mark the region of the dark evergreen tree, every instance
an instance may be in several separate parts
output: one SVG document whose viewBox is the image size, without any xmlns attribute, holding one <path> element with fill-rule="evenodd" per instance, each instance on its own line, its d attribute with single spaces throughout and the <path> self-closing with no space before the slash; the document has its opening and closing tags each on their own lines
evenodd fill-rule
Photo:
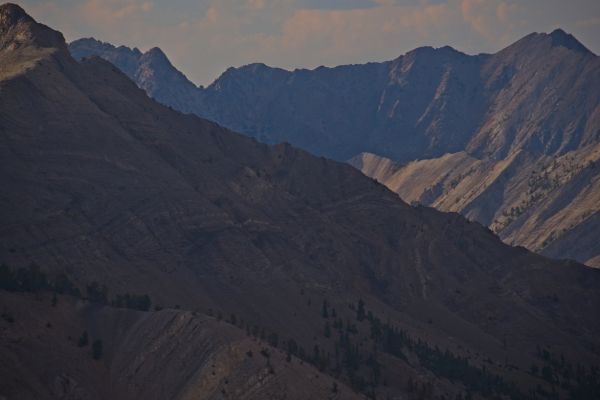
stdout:
<svg viewBox="0 0 600 400">
<path fill-rule="evenodd" d="M 289 339 L 287 342 L 287 349 L 288 353 L 293 354 L 291 355 L 296 355 L 298 351 L 298 346 L 295 340 L 293 339 Z"/>
<path fill-rule="evenodd" d="M 99 360 L 102 356 L 103 352 L 103 345 L 102 340 L 98 339 L 97 339 L 93 341 L 92 346 L 92 356 L 95 360 Z"/>
<path fill-rule="evenodd" d="M 18 284 L 14 272 L 4 263 L 0 265 L 0 288 L 9 291 L 14 291 L 18 290 Z"/>
<path fill-rule="evenodd" d="M 271 333 L 269 336 L 268 341 L 270 345 L 274 347 L 278 347 L 278 335 L 275 333 Z"/>
<path fill-rule="evenodd" d="M 330 338 L 331 336 L 331 330 L 329 322 L 327 322 L 329 321 L 325 322 L 324 333 L 324 335 L 326 338 Z"/>
<path fill-rule="evenodd" d="M 539 371 L 539 368 L 535 363 L 531 365 L 530 370 L 530 374 L 536 376 L 538 376 L 537 375 Z"/>
<path fill-rule="evenodd" d="M 89 342 L 88 335 L 87 331 L 83 331 L 78 341 L 78 347 L 82 347 L 87 346 Z"/>
<path fill-rule="evenodd" d="M 106 285 L 101 286 L 95 281 L 87 285 L 86 290 L 87 299 L 91 302 L 96 303 L 103 304 L 107 304 L 108 300 L 107 296 L 108 292 Z"/>
<path fill-rule="evenodd" d="M 327 318 L 329 317 L 328 306 L 327 300 L 323 300 L 321 315 L 323 318 Z"/>
<path fill-rule="evenodd" d="M 359 299 L 358 304 L 357 311 L 357 315 L 356 317 L 358 321 L 363 321 L 365 318 L 365 310 L 364 305 L 365 307 L 364 301 L 361 299 Z"/>
</svg>

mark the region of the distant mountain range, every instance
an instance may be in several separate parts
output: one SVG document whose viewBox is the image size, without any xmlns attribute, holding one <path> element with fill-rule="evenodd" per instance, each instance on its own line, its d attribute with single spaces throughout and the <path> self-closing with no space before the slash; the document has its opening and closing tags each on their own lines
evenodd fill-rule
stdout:
<svg viewBox="0 0 600 400">
<path fill-rule="evenodd" d="M 0 194 L 0 397 L 26 399 L 204 399 L 327 398 L 484 399 L 592 399 L 600 390 L 600 384 L 592 367 L 600 362 L 600 319 L 600 271 L 569 261 L 556 261 L 505 244 L 486 228 L 459 215 L 406 204 L 397 195 L 347 164 L 312 155 L 288 144 L 270 146 L 193 115 L 184 115 L 152 100 L 115 66 L 97 57 L 79 62 L 72 58 L 60 33 L 33 20 L 18 5 L 0 5 L 0 178 L 5 189 Z"/>
<path fill-rule="evenodd" d="M 267 143 L 288 142 L 316 154 L 339 160 L 347 160 L 368 152 L 401 164 L 424 160 L 391 181 L 381 176 L 372 175 L 399 193 L 407 201 L 434 206 L 445 211 L 456 211 L 491 228 L 510 244 L 522 245 L 552 257 L 566 257 L 600 267 L 600 244 L 595 238 L 600 231 L 600 190 L 597 165 L 600 139 L 600 59 L 569 34 L 559 29 L 549 34 L 531 34 L 495 54 L 466 55 L 451 48 L 419 48 L 389 62 L 289 71 L 258 64 L 229 69 L 207 88 L 195 87 L 155 49 L 145 53 L 88 39 L 77 40 L 68 46 L 76 59 L 97 54 L 114 63 L 158 101 L 185 112 L 192 112 Z M 366 172 L 376 168 L 359 161 L 352 163 Z M 147 62 L 155 57 L 163 62 Z"/>
</svg>

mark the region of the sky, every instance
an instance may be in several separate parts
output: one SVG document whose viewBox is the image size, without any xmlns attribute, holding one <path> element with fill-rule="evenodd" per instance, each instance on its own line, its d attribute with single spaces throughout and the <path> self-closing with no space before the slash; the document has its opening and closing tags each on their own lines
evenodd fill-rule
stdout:
<svg viewBox="0 0 600 400">
<path fill-rule="evenodd" d="M 208 85 L 228 68 L 258 62 L 289 69 L 391 60 L 417 47 L 427 45 L 437 47 L 448 45 L 469 54 L 495 52 L 531 32 L 549 32 L 559 27 L 572 34 L 596 54 L 600 54 L 600 0 L 312 0 L 22 0 L 11 0 L 21 5 L 37 20 L 63 32 L 68 42 L 83 37 L 92 37 L 118 45 L 124 45 L 145 51 L 156 46 L 160 47 L 177 67 L 197 84 Z"/>
</svg>

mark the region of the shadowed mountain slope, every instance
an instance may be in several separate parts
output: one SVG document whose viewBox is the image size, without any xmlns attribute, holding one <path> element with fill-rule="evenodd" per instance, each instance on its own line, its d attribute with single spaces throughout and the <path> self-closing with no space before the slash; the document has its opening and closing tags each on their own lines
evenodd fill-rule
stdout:
<svg viewBox="0 0 600 400">
<path fill-rule="evenodd" d="M 307 363 L 301 364 L 297 358 L 287 362 L 285 353 L 246 335 L 243 330 L 223 321 L 193 312 L 177 310 L 163 310 L 155 312 L 142 312 L 87 304 L 59 295 L 55 307 L 51 306 L 51 296 L 35 296 L 0 292 L 0 301 L 4 308 L 11 310 L 14 322 L 0 321 L 0 327 L 4 332 L 0 340 L 0 353 L 4 361 L 0 367 L 3 378 L 18 377 L 15 381 L 2 380 L 2 394 L 8 398 L 31 399 L 50 399 L 65 398 L 90 399 L 216 399 L 231 398 L 249 400 L 276 398 L 283 394 L 290 399 L 325 399 L 332 395 L 332 386 L 336 385 L 337 394 L 343 398 L 358 399 L 362 397 L 340 382 L 326 375 Z M 100 361 L 94 359 L 93 343 L 100 339 L 104 349 L 99 357 Z M 84 345 L 82 335 L 89 339 Z"/>
<path fill-rule="evenodd" d="M 585 366 L 599 362 L 597 309 L 600 303 L 600 276 L 597 271 L 572 262 L 557 262 L 504 244 L 487 229 L 456 214 L 446 214 L 426 207 L 412 208 L 391 191 L 346 164 L 316 157 L 286 144 L 269 146 L 192 115 L 183 115 L 153 101 L 113 65 L 96 57 L 77 63 L 62 46 L 48 47 L 33 41 L 1 49 L 0 61 L 14 72 L 0 81 L 0 178 L 7 189 L 0 194 L 0 259 L 11 268 L 26 268 L 34 263 L 55 283 L 62 274 L 85 293 L 86 303 L 59 301 L 61 327 L 72 322 L 75 329 L 94 329 L 105 317 L 92 313 L 85 324 L 80 319 L 92 302 L 115 303 L 120 293 L 148 294 L 155 305 L 221 315 L 250 335 L 304 360 L 291 374 L 276 365 L 274 375 L 281 383 L 272 395 L 293 398 L 317 367 L 329 382 L 314 388 L 317 396 L 337 378 L 364 395 L 445 398 L 472 392 L 481 398 L 528 396 L 537 384 L 550 394 L 550 383 L 526 371 L 533 362 L 543 365 L 535 346 Z M 247 344 L 234 328 L 220 328 L 213 318 L 195 320 L 183 312 L 168 310 L 130 315 L 111 309 L 97 311 L 115 323 L 103 324 L 106 357 L 83 365 L 78 379 L 68 364 L 43 371 L 37 363 L 52 356 L 64 334 L 43 343 L 35 339 L 37 358 L 26 358 L 20 368 L 2 373 L 0 392 L 24 398 L 28 388 L 19 376 L 24 370 L 42 391 L 56 381 L 99 394 L 106 387 L 123 385 L 138 398 L 149 390 L 136 380 L 152 381 L 158 364 L 167 371 L 173 368 L 191 377 L 163 375 L 159 384 L 167 396 L 179 384 L 196 391 L 198 382 L 211 382 L 212 369 L 185 360 L 178 346 L 169 354 L 169 343 L 184 339 L 168 318 L 180 318 L 193 326 L 207 324 L 193 340 L 209 340 L 208 344 L 193 342 L 193 349 L 211 351 L 232 369 L 231 391 L 242 390 L 245 371 L 237 371 L 241 352 L 218 350 L 227 345 L 246 349 Z M 28 324 L 47 318 L 43 294 L 39 304 L 11 293 L 3 298 L 2 350 L 15 360 L 30 349 Z M 40 26 L 29 20 L 7 21 L 5 16 L 23 11 L 15 5 L 0 6 L 1 35 L 25 34 Z M 13 283 L 8 272 L 2 277 L 17 291 L 47 286 L 19 271 Z M 247 376 L 258 376 L 264 363 L 250 363 Z M 572 390 L 559 388 L 559 397 L 568 398 Z M 94 281 L 108 288 L 99 297 Z M 28 64 L 12 64 L 27 54 Z M 186 398 L 192 392 L 179 392 L 173 398 Z M 156 354 L 145 358 L 147 349 L 156 349 Z M 149 359 L 147 367 L 135 357 Z"/>
</svg>

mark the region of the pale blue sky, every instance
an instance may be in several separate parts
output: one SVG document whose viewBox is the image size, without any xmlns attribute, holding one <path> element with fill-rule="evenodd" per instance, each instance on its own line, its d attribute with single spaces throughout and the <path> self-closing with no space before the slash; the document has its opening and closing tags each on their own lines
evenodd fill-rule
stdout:
<svg viewBox="0 0 600 400">
<path fill-rule="evenodd" d="M 600 54 L 600 0 L 299 0 L 16 0 L 35 18 L 63 32 L 68 40 L 92 36 L 101 40 L 146 50 L 154 46 L 161 47 L 177 67 L 197 84 L 208 84 L 228 67 L 260 62 L 285 68 L 308 67 L 387 60 L 392 59 L 416 47 L 426 45 L 438 46 L 449 45 L 467 53 L 494 52 L 531 32 L 549 32 L 559 27 L 573 34 L 592 51 Z"/>
</svg>

